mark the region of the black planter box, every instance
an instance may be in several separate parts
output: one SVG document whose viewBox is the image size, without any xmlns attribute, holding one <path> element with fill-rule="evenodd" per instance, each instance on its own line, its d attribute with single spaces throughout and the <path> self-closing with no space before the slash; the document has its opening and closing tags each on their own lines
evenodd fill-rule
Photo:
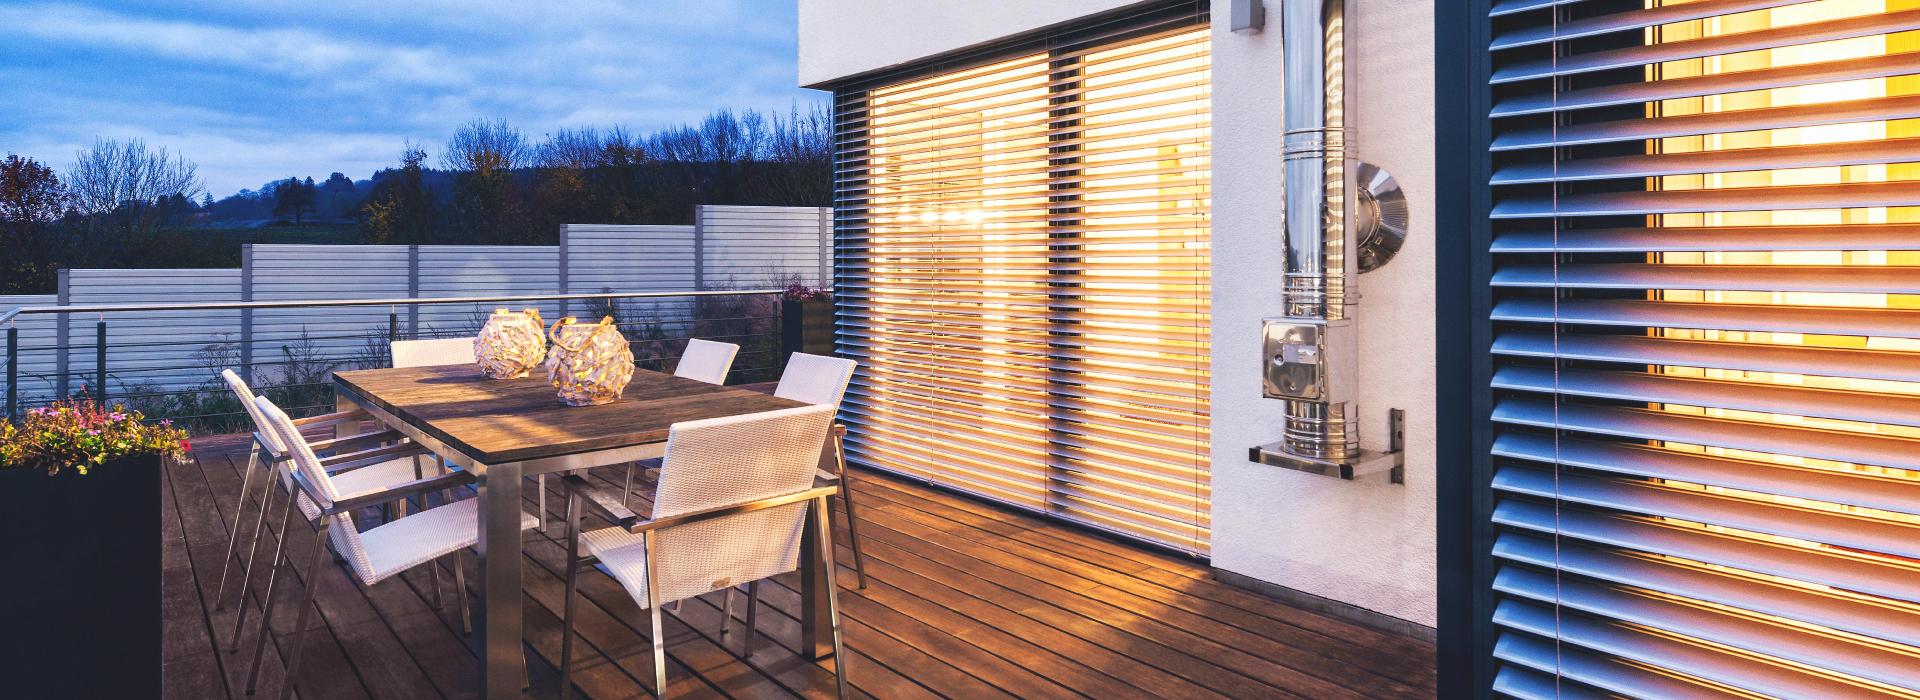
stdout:
<svg viewBox="0 0 1920 700">
<path fill-rule="evenodd" d="M 0 651 L 0 695 L 22 698 L 148 698 L 160 695 L 162 651 L 161 646 L 161 482 L 162 456 L 149 455 L 120 458 L 94 468 L 85 477 L 70 469 L 52 477 L 39 469 L 0 470 Z"/>
<path fill-rule="evenodd" d="M 783 366 L 787 356 L 794 352 L 832 356 L 834 349 L 834 304 L 831 299 L 802 300 L 783 300 L 781 310 L 782 331 L 781 336 L 781 355 Z"/>
</svg>

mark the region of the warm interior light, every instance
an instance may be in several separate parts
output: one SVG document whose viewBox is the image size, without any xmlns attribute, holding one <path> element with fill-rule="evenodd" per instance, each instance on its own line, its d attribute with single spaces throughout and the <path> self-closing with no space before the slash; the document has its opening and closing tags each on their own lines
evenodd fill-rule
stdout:
<svg viewBox="0 0 1920 700">
<path fill-rule="evenodd" d="M 1873 57 L 1920 51 L 1920 32 L 1902 32 L 1671 62 L 1648 68 L 1651 81 Z M 1649 117 L 1724 112 L 1920 94 L 1920 76 L 1847 81 L 1665 101 L 1649 107 Z M 1678 153 L 1874 141 L 1920 136 L 1920 120 L 1862 122 L 1660 139 L 1649 143 L 1650 153 Z M 1648 29 L 1649 42 L 1677 42 L 1920 7 L 1920 0 L 1823 0 Z M 1920 180 L 1920 164 L 1890 164 L 1729 172 L 1652 178 L 1648 186 L 1664 190 L 1716 189 Z M 1737 226 L 1800 226 L 1920 222 L 1920 207 L 1881 207 L 1834 210 L 1781 210 L 1652 216 L 1649 223 L 1664 227 Z M 1678 265 L 1909 267 L 1920 277 L 1920 255 L 1909 251 L 1831 250 L 1651 254 L 1650 262 Z M 1650 297 L 1667 302 L 1901 309 L 1920 309 L 1920 296 L 1872 293 L 1658 290 Z M 1659 337 L 1735 343 L 1920 351 L 1920 341 L 1900 338 L 1657 328 L 1650 332 Z M 1662 365 L 1651 369 L 1662 374 L 1726 381 L 1920 395 L 1920 383 Z M 1754 422 L 1920 438 L 1920 428 L 1792 415 L 1666 404 L 1654 407 L 1669 411 Z M 1799 467 L 1916 480 L 1920 472 L 1791 456 L 1667 442 L 1663 448 Z M 1920 525 L 1920 517 L 1820 501 L 1668 481 L 1667 486 L 1877 520 Z M 1797 547 L 1835 551 L 1910 568 L 1920 577 L 1920 563 L 1893 556 L 1667 518 L 1667 523 Z M 1685 564 L 1909 610 L 1920 610 L 1918 606 L 1783 578 L 1693 562 Z M 1899 650 L 1920 657 L 1920 649 L 1894 644 Z M 1784 618 L 1766 617 L 1777 624 L 1806 625 Z M 1648 7 L 1681 3 L 1652 0 Z"/>
<path fill-rule="evenodd" d="M 1176 546 L 1204 551 L 1208 537 L 1208 32 L 1188 29 L 1106 46 L 1036 53 L 872 90 L 867 98 L 865 187 L 869 244 L 868 336 L 860 339 L 868 359 L 873 401 L 861 426 L 873 437 L 869 449 L 889 467 Z"/>
</svg>

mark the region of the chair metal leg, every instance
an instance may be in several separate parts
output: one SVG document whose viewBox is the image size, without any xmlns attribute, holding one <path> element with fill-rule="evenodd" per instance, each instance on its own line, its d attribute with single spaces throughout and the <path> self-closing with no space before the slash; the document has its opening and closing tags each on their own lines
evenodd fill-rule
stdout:
<svg viewBox="0 0 1920 700">
<path fill-rule="evenodd" d="M 456 550 L 453 555 L 454 580 L 463 634 L 472 634 L 470 603 L 464 575 L 464 550 Z"/>
<path fill-rule="evenodd" d="M 275 532 L 276 543 L 272 557 L 269 562 L 270 573 L 263 601 L 263 607 L 271 608 L 275 586 L 278 579 L 280 563 L 284 556 L 286 532 L 295 498 L 294 494 L 289 494 L 283 506 L 282 516 Z M 248 589 L 253 568 L 250 556 L 250 563 L 243 575 L 241 587 L 242 604 L 237 606 L 233 628 L 230 638 L 229 653 L 237 652 L 240 644 L 240 637 L 248 608 L 244 603 L 244 591 Z"/>
<path fill-rule="evenodd" d="M 545 473 L 536 476 L 536 483 L 538 492 L 537 505 L 537 530 L 543 534 L 548 533 L 547 518 L 547 491 Z"/>
<path fill-rule="evenodd" d="M 439 572 L 439 563 L 445 557 L 440 557 L 426 563 L 430 573 L 430 584 L 433 590 L 433 605 L 435 609 L 444 610 L 445 604 L 444 593 Z"/>
<path fill-rule="evenodd" d="M 242 569 L 242 577 L 239 597 L 243 606 L 259 550 L 260 541 L 264 532 L 264 523 L 271 506 L 272 496 L 277 490 L 273 473 L 269 470 L 266 476 L 266 483 L 259 500 L 259 506 L 251 536 L 247 557 Z M 222 589 L 217 595 L 217 600 L 225 601 L 224 588 L 226 581 L 223 573 Z"/>
<path fill-rule="evenodd" d="M 864 572 L 864 556 L 858 531 L 858 522 L 856 518 L 851 475 L 846 465 L 843 445 L 838 437 L 835 437 L 835 448 L 840 486 L 840 497 L 846 516 L 846 522 L 850 539 L 859 589 L 863 590 L 867 588 L 867 578 Z"/>
<path fill-rule="evenodd" d="M 832 536 L 829 522 L 827 497 L 821 496 L 813 510 L 815 516 L 816 534 L 826 579 L 825 591 L 828 598 L 829 618 L 833 644 L 837 697 L 841 700 L 847 698 L 846 675 L 847 658 L 844 651 L 837 599 L 837 587 Z"/>
<path fill-rule="evenodd" d="M 315 552 L 308 570 L 306 589 L 307 593 L 297 617 L 293 645 L 279 699 L 286 700 L 292 697 L 292 692 L 304 650 L 304 638 L 309 619 L 315 606 L 315 598 L 319 584 L 318 580 L 323 559 L 321 554 L 327 547 L 328 518 L 322 517 L 316 531 Z M 263 637 L 266 632 L 263 618 Z M 254 668 L 258 668 L 257 658 Z"/>
<path fill-rule="evenodd" d="M 758 597 L 757 593 L 760 581 L 756 580 L 747 583 L 747 604 L 745 642 L 742 655 L 742 659 L 750 659 L 753 654 L 757 633 L 757 617 Z"/>
<path fill-rule="evenodd" d="M 724 590 L 723 614 L 720 620 L 719 629 L 719 636 L 723 641 L 728 634 L 730 625 L 732 619 L 732 613 L 734 601 L 735 587 L 731 585 Z"/>
<path fill-rule="evenodd" d="M 244 508 L 253 480 L 254 474 L 259 468 L 259 445 L 255 442 L 250 448 L 248 461 L 243 478 L 243 483 L 234 509 L 231 516 L 232 522 L 229 541 L 223 561 L 219 584 L 215 598 L 215 610 L 223 609 L 225 604 L 224 594 L 232 562 L 235 557 Z M 256 527 L 255 538 L 259 534 Z M 260 508 L 265 509 L 264 501 Z"/>
<path fill-rule="evenodd" d="M 647 591 L 651 621 L 651 636 L 656 684 L 656 698 L 665 699 L 667 682 L 662 617 L 662 605 L 660 598 L 655 531 L 649 530 L 643 534 L 643 545 L 647 566 Z"/>
<path fill-rule="evenodd" d="M 560 699 L 567 700 L 571 694 L 570 671 L 572 666 L 573 620 L 575 612 L 579 561 L 579 517 L 580 497 L 568 487 L 566 513 L 567 545 L 565 595 L 563 609 L 563 633 L 560 667 Z"/>
<path fill-rule="evenodd" d="M 622 493 L 622 503 L 623 507 L 631 508 L 630 500 L 632 491 L 635 474 L 639 464 L 630 461 L 627 466 L 625 481 Z"/>
<path fill-rule="evenodd" d="M 275 602 L 273 584 L 279 577 L 280 570 L 286 566 L 285 558 L 278 551 L 269 580 L 269 588 L 263 605 L 262 620 L 258 633 L 251 661 L 245 690 L 248 695 L 253 694 L 257 684 L 258 674 L 264 654 L 264 650 L 271 632 L 268 624 Z M 233 650 L 237 650 L 238 643 L 236 638 Z"/>
</svg>

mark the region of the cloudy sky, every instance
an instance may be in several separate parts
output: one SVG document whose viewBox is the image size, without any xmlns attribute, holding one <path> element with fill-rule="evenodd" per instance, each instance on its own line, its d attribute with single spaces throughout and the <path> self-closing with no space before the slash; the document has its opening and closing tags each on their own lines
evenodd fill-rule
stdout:
<svg viewBox="0 0 1920 700">
<path fill-rule="evenodd" d="M 535 138 L 560 127 L 625 125 L 639 131 L 696 120 L 715 108 L 778 110 L 824 101 L 824 94 L 795 88 L 795 0 L 332 0 L 223 2 L 212 0 L 23 4 L 7 0 L 0 13 L 0 152 L 20 153 L 65 171 L 75 151 L 99 138 L 146 138 L 150 146 L 165 146 L 197 163 L 208 188 L 217 198 L 287 176 L 324 178 L 335 170 L 360 180 L 396 162 L 406 140 L 425 144 L 432 162 L 455 126 L 476 118 L 503 118 Z"/>
</svg>

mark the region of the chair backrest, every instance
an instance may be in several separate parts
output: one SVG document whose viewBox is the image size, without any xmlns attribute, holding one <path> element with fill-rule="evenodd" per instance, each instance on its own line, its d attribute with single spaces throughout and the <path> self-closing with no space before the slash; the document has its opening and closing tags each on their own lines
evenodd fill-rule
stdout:
<svg viewBox="0 0 1920 700">
<path fill-rule="evenodd" d="M 235 396 L 239 400 L 253 427 L 267 447 L 275 452 L 284 454 L 286 450 L 277 433 L 267 423 L 266 419 L 255 404 L 255 395 L 246 382 L 231 369 L 226 369 L 221 371 L 221 378 Z"/>
<path fill-rule="evenodd" d="M 854 360 L 795 352 L 791 355 L 777 385 L 775 396 L 811 404 L 838 407 L 857 365 Z"/>
<path fill-rule="evenodd" d="M 728 373 L 739 349 L 739 345 L 690 338 L 675 368 L 674 375 L 713 384 L 724 384 Z"/>
<path fill-rule="evenodd" d="M 829 406 L 808 406 L 746 415 L 679 423 L 671 427 L 652 514 L 656 518 L 755 501 L 804 491 L 812 485 L 819 453 L 834 413 Z M 662 530 L 656 537 L 660 601 L 673 601 L 790 571 L 797 567 L 800 539 L 806 525 L 805 502 L 707 520 Z"/>
<path fill-rule="evenodd" d="M 476 362 L 474 347 L 475 337 L 391 341 L 390 346 L 391 363 L 394 368 L 471 364 Z"/>
<path fill-rule="evenodd" d="M 265 415 L 261 412 L 256 403 L 256 396 L 251 390 L 248 384 L 231 369 L 226 369 L 220 374 L 223 380 L 239 401 L 264 445 L 276 454 L 287 454 L 287 447 L 277 431 L 271 427 Z M 284 463 L 274 470 L 280 477 L 283 487 L 291 489 L 293 485 L 291 474 Z"/>
<path fill-rule="evenodd" d="M 292 468 L 298 471 L 300 476 L 312 484 L 322 497 L 330 501 L 339 500 L 340 494 L 323 465 L 287 414 L 265 397 L 255 397 L 253 402 L 267 423 L 289 450 Z M 370 581 L 376 578 L 371 560 L 349 515 L 342 513 L 330 516 L 329 538 L 336 552 L 348 561 L 362 581 Z"/>
</svg>

